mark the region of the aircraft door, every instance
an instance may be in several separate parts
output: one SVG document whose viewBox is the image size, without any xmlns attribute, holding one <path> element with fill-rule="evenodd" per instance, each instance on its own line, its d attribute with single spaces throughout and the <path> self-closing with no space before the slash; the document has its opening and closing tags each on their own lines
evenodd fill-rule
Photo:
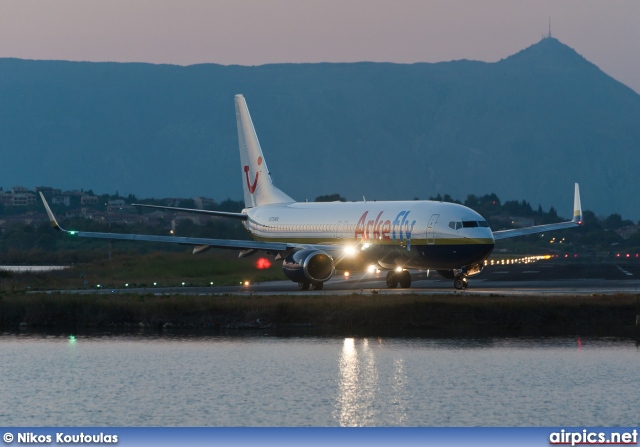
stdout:
<svg viewBox="0 0 640 447">
<path fill-rule="evenodd" d="M 439 214 L 433 214 L 430 218 L 428 222 L 426 235 L 427 237 L 427 245 L 431 245 L 435 244 L 435 228 L 437 221 L 439 217 Z"/>
</svg>

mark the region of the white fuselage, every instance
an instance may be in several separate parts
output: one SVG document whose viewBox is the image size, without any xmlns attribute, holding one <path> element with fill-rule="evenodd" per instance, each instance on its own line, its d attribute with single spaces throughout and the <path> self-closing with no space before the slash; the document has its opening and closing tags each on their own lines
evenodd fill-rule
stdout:
<svg viewBox="0 0 640 447">
<path fill-rule="evenodd" d="M 300 202 L 264 205 L 244 210 L 249 218 L 245 223 L 245 227 L 255 239 L 267 241 L 284 241 L 302 244 L 324 244 L 357 245 L 371 253 L 370 258 L 384 266 L 400 265 L 407 267 L 444 268 L 451 269 L 483 261 L 490 253 L 494 244 L 493 235 L 485 220 L 476 212 L 459 204 L 430 201 L 409 201 L 375 202 Z"/>
</svg>

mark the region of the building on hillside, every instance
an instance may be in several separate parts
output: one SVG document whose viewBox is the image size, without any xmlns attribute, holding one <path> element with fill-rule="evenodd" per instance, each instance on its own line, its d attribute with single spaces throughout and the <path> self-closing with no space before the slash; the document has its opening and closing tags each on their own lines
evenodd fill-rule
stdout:
<svg viewBox="0 0 640 447">
<path fill-rule="evenodd" d="M 633 226 L 627 226 L 620 228 L 614 231 L 623 239 L 626 240 L 637 233 L 639 231 L 639 227 L 635 225 L 631 225 Z"/>
<path fill-rule="evenodd" d="M 58 195 L 52 197 L 51 201 L 53 205 L 58 205 L 62 204 L 68 207 L 71 205 L 71 197 L 68 195 Z"/>
<path fill-rule="evenodd" d="M 84 195 L 81 197 L 81 201 L 80 201 L 82 206 L 91 205 L 97 205 L 99 202 L 99 197 L 96 196 Z"/>
<path fill-rule="evenodd" d="M 27 206 L 36 203 L 36 195 L 31 192 L 26 188 L 18 186 L 13 187 L 11 191 L 0 194 L 0 204 L 7 206 Z"/>
<path fill-rule="evenodd" d="M 51 200 L 53 196 L 59 195 L 63 194 L 62 193 L 61 189 L 56 189 L 52 187 L 44 186 L 39 186 L 34 188 L 34 192 L 38 195 L 38 193 L 42 192 L 42 193 L 45 197 L 47 200 Z"/>
</svg>

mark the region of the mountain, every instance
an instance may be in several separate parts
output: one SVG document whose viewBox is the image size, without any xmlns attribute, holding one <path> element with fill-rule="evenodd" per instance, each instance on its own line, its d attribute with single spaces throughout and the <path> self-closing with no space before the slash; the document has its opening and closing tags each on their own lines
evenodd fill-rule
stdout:
<svg viewBox="0 0 640 447">
<path fill-rule="evenodd" d="M 354 201 L 364 196 L 371 200 L 427 198 L 441 193 L 457 198 L 494 192 L 503 200 L 526 199 L 534 206 L 554 207 L 567 217 L 572 205 L 573 182 L 580 182 L 584 207 L 598 214 L 618 213 L 627 218 L 640 219 L 636 192 L 640 170 L 640 95 L 615 80 L 556 39 L 548 37 L 518 53 L 494 63 L 463 60 L 431 64 L 351 63 L 279 64 L 250 67 L 207 64 L 188 66 L 0 59 L 0 186 L 49 186 L 152 197 L 208 196 L 218 200 L 243 197 L 233 99 L 237 92 L 245 95 L 275 183 L 298 201 L 336 192 Z"/>
</svg>

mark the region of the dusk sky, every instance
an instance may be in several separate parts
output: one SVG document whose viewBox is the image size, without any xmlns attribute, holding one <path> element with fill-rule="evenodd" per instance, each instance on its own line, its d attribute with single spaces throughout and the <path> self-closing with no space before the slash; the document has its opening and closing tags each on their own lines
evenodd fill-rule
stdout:
<svg viewBox="0 0 640 447">
<path fill-rule="evenodd" d="M 508 56 L 538 41 L 547 31 L 550 17 L 553 35 L 621 82 L 640 93 L 640 0 L 585 1 L 581 0 L 392 0 L 108 0 L 100 1 L 78 0 L 0 0 L 0 57 L 36 59 L 167 63 L 184 65 L 206 63 L 253 65 L 287 62 L 325 62 L 384 61 L 401 63 L 446 61 L 460 59 L 470 59 L 492 62 Z"/>
</svg>

